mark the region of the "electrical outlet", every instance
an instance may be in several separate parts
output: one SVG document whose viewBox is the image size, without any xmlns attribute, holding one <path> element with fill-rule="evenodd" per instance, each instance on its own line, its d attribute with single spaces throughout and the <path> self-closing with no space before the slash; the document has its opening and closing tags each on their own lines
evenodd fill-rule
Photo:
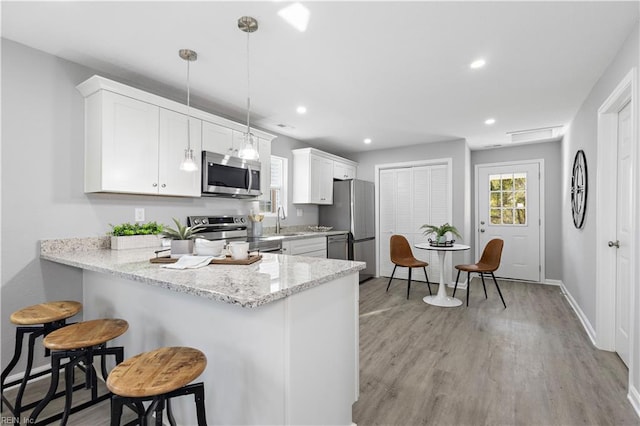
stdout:
<svg viewBox="0 0 640 426">
<path fill-rule="evenodd" d="M 135 221 L 138 222 L 144 222 L 145 220 L 145 212 L 144 208 L 135 208 Z"/>
<path fill-rule="evenodd" d="M 303 209 L 299 208 L 296 208 L 296 213 L 298 217 L 304 216 L 303 215 Z"/>
</svg>

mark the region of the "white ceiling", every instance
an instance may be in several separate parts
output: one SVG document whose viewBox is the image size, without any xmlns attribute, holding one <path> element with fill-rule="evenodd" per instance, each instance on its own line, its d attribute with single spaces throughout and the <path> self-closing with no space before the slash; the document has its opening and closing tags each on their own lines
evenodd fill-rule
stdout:
<svg viewBox="0 0 640 426">
<path fill-rule="evenodd" d="M 243 121 L 246 103 L 246 34 L 237 29 L 237 19 L 246 14 L 258 19 L 260 27 L 250 38 L 252 120 L 257 126 L 296 138 L 319 148 L 342 154 L 390 147 L 465 138 L 472 149 L 508 143 L 507 132 L 567 124 L 639 19 L 638 2 L 363 2 L 302 2 L 311 12 L 308 30 L 302 34 L 288 25 L 276 13 L 292 2 L 16 2 L 2 1 L 2 36 L 144 87 L 156 83 L 186 94 L 186 63 L 177 55 L 180 48 L 196 49 L 199 57 L 191 66 L 192 104 L 215 105 L 216 111 Z M 471 70 L 468 65 L 480 56 L 488 62 L 482 70 Z M 309 111 L 302 117 L 295 110 L 302 103 Z M 491 116 L 497 120 L 493 127 L 483 124 Z M 374 139 L 371 145 L 362 144 L 365 137 Z"/>
</svg>

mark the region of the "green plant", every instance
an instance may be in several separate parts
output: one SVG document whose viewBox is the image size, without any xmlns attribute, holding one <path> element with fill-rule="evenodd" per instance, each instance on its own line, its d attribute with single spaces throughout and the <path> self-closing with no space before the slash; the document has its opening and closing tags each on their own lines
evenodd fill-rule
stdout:
<svg viewBox="0 0 640 426">
<path fill-rule="evenodd" d="M 187 240 L 197 238 L 199 238 L 199 236 L 195 234 L 204 230 L 206 228 L 201 225 L 190 226 L 182 225 L 178 219 L 173 218 L 174 223 L 176 224 L 176 228 L 172 228 L 168 226 L 164 226 L 163 236 L 169 239 L 176 240 Z"/>
<path fill-rule="evenodd" d="M 112 230 L 106 234 L 116 236 L 148 235 L 153 235 L 160 234 L 163 230 L 163 225 L 157 223 L 154 221 L 148 223 L 142 224 L 134 223 L 136 224 L 127 223 L 123 223 L 118 225 L 114 225 L 110 224 Z"/>
<path fill-rule="evenodd" d="M 436 234 L 436 241 L 439 241 L 441 237 L 445 236 L 448 231 L 459 238 L 462 238 L 462 236 L 459 232 L 455 226 L 448 224 L 450 223 L 445 223 L 444 225 L 438 226 L 426 224 L 420 227 L 426 229 L 422 234 L 427 236 L 432 234 Z"/>
</svg>

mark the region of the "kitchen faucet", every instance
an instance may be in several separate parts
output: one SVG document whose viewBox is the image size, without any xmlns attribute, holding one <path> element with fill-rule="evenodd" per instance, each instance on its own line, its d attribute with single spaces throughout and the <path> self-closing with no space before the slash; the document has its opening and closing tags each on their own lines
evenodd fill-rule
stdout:
<svg viewBox="0 0 640 426">
<path fill-rule="evenodd" d="M 277 207 L 276 226 L 275 233 L 278 234 L 281 232 L 281 228 L 280 219 L 284 220 L 286 219 L 286 215 L 282 206 Z"/>
</svg>

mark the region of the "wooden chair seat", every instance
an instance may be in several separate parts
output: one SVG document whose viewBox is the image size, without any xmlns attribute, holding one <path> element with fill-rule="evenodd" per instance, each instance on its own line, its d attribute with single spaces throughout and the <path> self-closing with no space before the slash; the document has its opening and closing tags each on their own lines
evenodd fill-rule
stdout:
<svg viewBox="0 0 640 426">
<path fill-rule="evenodd" d="M 17 325 L 33 325 L 44 324 L 62 320 L 72 317 L 82 310 L 82 304 L 75 301 L 55 301 L 53 302 L 47 302 L 23 308 L 11 314 L 10 321 Z"/>
<path fill-rule="evenodd" d="M 199 350 L 188 347 L 165 347 L 137 355 L 124 361 L 113 369 L 107 378 L 107 386 L 110 391 L 117 395 L 137 398 L 154 396 L 168 393 L 181 388 L 197 378 L 204 370 L 207 363 L 206 356 Z"/>
<path fill-rule="evenodd" d="M 128 324 L 125 320 L 119 319 L 97 319 L 70 325 L 59 329 L 47 335 L 44 339 L 43 343 L 45 347 L 51 350 L 70 350 L 91 347 L 105 343 L 125 333 L 128 328 Z"/>
</svg>

